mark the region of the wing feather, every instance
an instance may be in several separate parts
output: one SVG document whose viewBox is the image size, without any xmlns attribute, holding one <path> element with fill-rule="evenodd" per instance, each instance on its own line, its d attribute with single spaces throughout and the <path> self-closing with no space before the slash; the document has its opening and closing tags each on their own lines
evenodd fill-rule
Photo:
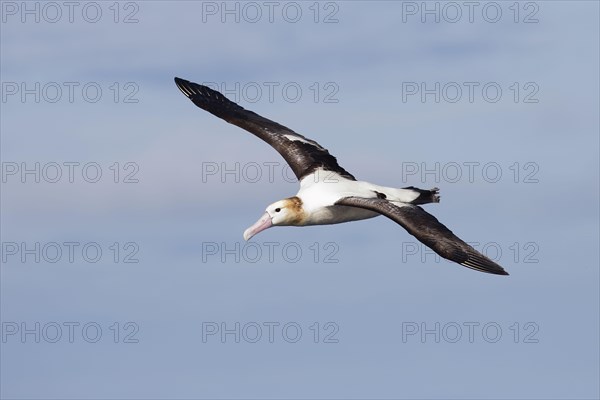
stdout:
<svg viewBox="0 0 600 400">
<path fill-rule="evenodd" d="M 335 205 L 342 205 L 362 208 L 377 212 L 391 219 L 404 227 L 407 231 L 442 257 L 460 264 L 466 267 L 483 272 L 501 275 L 509 274 L 499 265 L 479 252 L 459 238 L 436 218 L 418 206 L 408 204 L 404 206 L 399 206 L 387 200 L 378 198 L 346 197 L 337 201 Z"/>
<path fill-rule="evenodd" d="M 307 138 L 276 122 L 272 121 L 244 108 L 229 100 L 222 94 L 205 86 L 175 77 L 176 84 L 181 91 L 185 95 L 197 106 L 228 122 L 244 129 L 258 137 L 270 145 L 281 154 L 299 180 L 319 169 L 335 172 L 346 179 L 355 180 L 353 176 L 338 164 L 336 158 L 315 141 Z"/>
</svg>

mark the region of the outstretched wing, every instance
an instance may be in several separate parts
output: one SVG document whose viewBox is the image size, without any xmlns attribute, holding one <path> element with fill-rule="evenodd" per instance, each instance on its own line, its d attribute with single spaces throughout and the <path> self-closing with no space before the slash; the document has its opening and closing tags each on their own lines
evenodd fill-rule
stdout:
<svg viewBox="0 0 600 400">
<path fill-rule="evenodd" d="M 337 201 L 335 205 L 340 205 L 364 208 L 384 215 L 404 227 L 408 232 L 441 256 L 469 268 L 488 273 L 502 275 L 509 275 L 503 268 L 479 252 L 459 238 L 450 230 L 433 216 L 425 211 L 421 207 L 414 205 L 398 206 L 384 199 L 378 198 L 346 197 Z"/>
<path fill-rule="evenodd" d="M 234 103 L 220 93 L 205 86 L 184 80 L 176 77 L 175 82 L 180 90 L 197 106 L 230 123 L 247 130 L 270 145 L 281 154 L 299 180 L 319 169 L 334 172 L 347 179 L 356 180 L 353 176 L 338 164 L 336 158 L 316 142 L 305 137 L 280 124 L 265 118 Z"/>
</svg>

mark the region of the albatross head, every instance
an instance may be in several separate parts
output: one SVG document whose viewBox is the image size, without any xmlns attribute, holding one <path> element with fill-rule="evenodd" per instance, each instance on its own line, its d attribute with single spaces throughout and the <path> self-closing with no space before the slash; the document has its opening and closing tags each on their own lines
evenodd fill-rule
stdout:
<svg viewBox="0 0 600 400">
<path fill-rule="evenodd" d="M 278 226 L 301 225 L 303 218 L 302 202 L 300 198 L 296 197 L 292 197 L 278 201 L 268 206 L 265 213 L 263 215 L 257 222 L 246 230 L 243 235 L 245 240 L 248 240 L 256 234 L 273 226 Z"/>
</svg>

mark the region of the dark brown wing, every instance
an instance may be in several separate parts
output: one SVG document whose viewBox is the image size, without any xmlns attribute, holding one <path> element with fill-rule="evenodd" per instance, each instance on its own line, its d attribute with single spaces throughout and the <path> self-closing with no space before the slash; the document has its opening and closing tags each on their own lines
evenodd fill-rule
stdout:
<svg viewBox="0 0 600 400">
<path fill-rule="evenodd" d="M 234 103 L 220 93 L 205 86 L 178 78 L 174 78 L 178 88 L 197 106 L 230 123 L 247 130 L 267 143 L 280 153 L 289 165 L 299 180 L 320 168 L 326 171 L 332 171 L 347 179 L 356 180 L 353 176 L 338 164 L 336 158 L 316 142 L 305 137 L 280 124 L 265 118 Z"/>
<path fill-rule="evenodd" d="M 376 198 L 346 197 L 337 201 L 335 205 L 342 205 L 362 208 L 377 212 L 391 219 L 404 227 L 407 231 L 442 257 L 460 264 L 469 268 L 488 273 L 502 275 L 509 275 L 502 267 L 477 251 L 458 237 L 450 230 L 433 216 L 425 211 L 421 207 L 414 205 L 398 206 L 384 199 Z"/>
</svg>

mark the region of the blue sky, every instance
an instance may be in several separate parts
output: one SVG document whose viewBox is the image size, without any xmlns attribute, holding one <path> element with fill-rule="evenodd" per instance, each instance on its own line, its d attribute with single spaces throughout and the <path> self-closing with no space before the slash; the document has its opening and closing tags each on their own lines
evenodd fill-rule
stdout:
<svg viewBox="0 0 600 400">
<path fill-rule="evenodd" d="M 80 2 L 75 7 L 2 1 L 1 50 L 2 266 L 0 272 L 1 323 L 0 392 L 1 398 L 429 398 L 599 398 L 599 160 L 598 2 L 476 2 L 472 11 L 462 3 L 423 2 L 224 3 L 216 2 Z M 285 178 L 284 162 L 275 151 L 249 134 L 193 106 L 174 86 L 173 76 L 218 85 L 243 106 L 320 142 L 357 178 L 388 186 L 441 187 L 442 203 L 425 207 L 458 235 L 495 258 L 512 275 L 503 277 L 481 274 L 434 257 L 399 226 L 383 218 L 333 226 L 269 229 L 245 244 L 241 235 L 273 201 L 295 194 L 298 184 Z"/>
</svg>

